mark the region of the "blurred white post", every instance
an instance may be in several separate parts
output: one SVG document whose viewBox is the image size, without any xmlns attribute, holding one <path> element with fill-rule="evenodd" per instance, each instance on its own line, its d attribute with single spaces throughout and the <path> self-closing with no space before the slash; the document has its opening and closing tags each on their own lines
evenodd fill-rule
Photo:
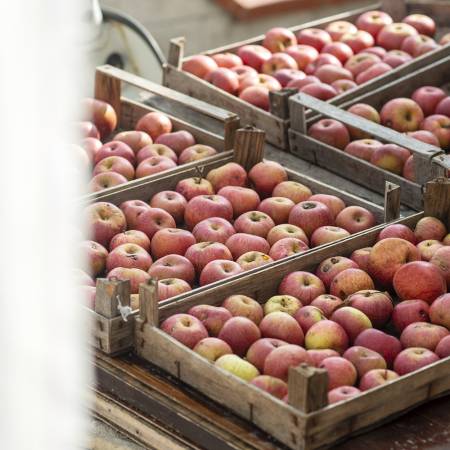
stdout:
<svg viewBox="0 0 450 450">
<path fill-rule="evenodd" d="M 77 24 L 86 8 L 83 0 L 2 0 L 0 4 L 2 23 L 0 30 L 0 250 L 0 341 L 1 345 L 0 392 L 0 448 L 7 450 L 42 450 L 81 448 L 86 439 L 83 401 L 83 390 L 89 375 L 84 342 L 85 324 L 81 323 L 80 301 L 72 287 L 71 268 L 77 266 L 73 244 L 77 238 L 74 231 L 80 228 L 73 210 L 73 199 L 78 194 L 81 177 L 75 170 L 74 158 L 62 142 L 73 142 L 67 131 L 74 120 L 81 90 L 86 91 L 82 46 L 75 44 L 83 40 L 82 27 Z"/>
</svg>

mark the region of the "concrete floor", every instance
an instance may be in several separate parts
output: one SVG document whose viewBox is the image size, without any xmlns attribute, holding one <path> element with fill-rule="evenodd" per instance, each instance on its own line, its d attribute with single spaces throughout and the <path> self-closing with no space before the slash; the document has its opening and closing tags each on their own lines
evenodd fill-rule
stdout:
<svg viewBox="0 0 450 450">
<path fill-rule="evenodd" d="M 138 445 L 132 441 L 126 436 L 120 433 L 105 423 L 95 418 L 91 418 L 90 424 L 90 438 L 86 447 L 87 450 L 141 450 L 145 448 L 139 445 Z"/>
</svg>

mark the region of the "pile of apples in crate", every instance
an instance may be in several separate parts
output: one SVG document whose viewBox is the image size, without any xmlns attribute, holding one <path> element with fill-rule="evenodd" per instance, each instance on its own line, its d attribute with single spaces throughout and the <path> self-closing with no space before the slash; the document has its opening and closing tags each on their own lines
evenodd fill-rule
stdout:
<svg viewBox="0 0 450 450">
<path fill-rule="evenodd" d="M 355 24 L 345 21 L 332 22 L 324 29 L 311 28 L 301 30 L 296 35 L 287 28 L 276 27 L 268 31 L 261 45 L 244 45 L 234 53 L 223 53 L 210 56 L 204 55 L 194 55 L 183 63 L 182 69 L 207 81 L 219 88 L 265 110 L 269 110 L 269 91 L 277 91 L 285 87 L 293 88 L 323 100 L 327 100 L 385 73 L 402 64 L 450 42 L 450 34 L 444 36 L 438 44 L 433 38 L 436 28 L 433 18 L 420 14 L 413 14 L 404 18 L 401 23 L 393 23 L 393 19 L 386 13 L 379 11 L 370 11 L 360 15 Z"/>
<path fill-rule="evenodd" d="M 79 271 L 79 284 L 83 285 L 92 307 L 95 295 L 95 277 L 104 276 L 121 280 L 131 279 L 131 294 L 138 294 L 139 284 L 148 280 L 151 276 L 159 279 L 159 296 L 160 300 L 188 291 L 197 284 L 205 285 L 319 245 L 334 241 L 375 226 L 375 217 L 367 209 L 356 206 L 348 206 L 337 196 L 322 194 L 313 195 L 307 186 L 289 180 L 285 169 L 277 162 L 265 161 L 257 164 L 247 173 L 239 164 L 231 162 L 212 170 L 203 178 L 199 176 L 180 180 L 173 191 L 168 190 L 157 193 L 147 202 L 129 199 L 119 206 L 106 202 L 93 203 L 86 208 L 85 216 L 91 239 L 82 243 L 83 255 L 87 264 L 83 271 Z"/>
<path fill-rule="evenodd" d="M 385 103 L 379 112 L 373 106 L 363 103 L 358 103 L 350 107 L 348 111 L 373 122 L 393 129 L 425 143 L 439 147 L 445 151 L 450 151 L 450 97 L 442 88 L 431 86 L 423 86 L 414 91 L 411 98 L 395 98 Z M 415 181 L 413 158 L 410 152 L 406 149 L 394 144 L 384 144 L 374 139 L 368 134 L 355 128 L 346 126 L 337 120 L 325 118 L 318 121 L 309 127 L 308 134 L 315 139 L 342 150 L 358 158 L 368 161 L 376 166 L 402 176 L 411 181 Z"/>
<path fill-rule="evenodd" d="M 83 166 L 88 172 L 92 170 L 92 178 L 89 184 L 89 192 L 96 192 L 140 178 L 167 170 L 182 164 L 200 160 L 217 153 L 216 149 L 206 145 L 197 144 L 193 135 L 185 130 L 172 131 L 173 126 L 169 117 L 161 112 L 150 112 L 139 119 L 134 130 L 122 131 L 111 137 L 117 126 L 117 116 L 113 107 L 106 102 L 96 99 L 83 100 L 84 120 L 78 123 L 78 128 L 83 139 L 76 149 Z"/>
<path fill-rule="evenodd" d="M 407 374 L 450 355 L 450 235 L 441 221 L 432 217 L 424 217 L 417 224 L 414 231 L 402 224 L 389 225 L 380 233 L 374 246 L 355 251 L 349 258 L 337 256 L 326 259 L 312 272 L 298 271 L 285 275 L 278 287 L 278 295 L 271 297 L 262 305 L 248 296 L 236 294 L 225 299 L 221 306 L 201 305 L 194 306 L 186 313 L 181 313 L 168 317 L 161 325 L 161 329 L 219 367 L 286 401 L 288 397 L 287 379 L 289 367 L 304 363 L 327 370 L 329 379 L 328 403 L 344 400 Z"/>
</svg>

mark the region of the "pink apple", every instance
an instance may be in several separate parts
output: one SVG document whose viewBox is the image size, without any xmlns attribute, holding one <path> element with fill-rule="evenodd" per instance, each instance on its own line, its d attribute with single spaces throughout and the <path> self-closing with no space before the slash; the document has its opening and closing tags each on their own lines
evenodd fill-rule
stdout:
<svg viewBox="0 0 450 450">
<path fill-rule="evenodd" d="M 330 286 L 330 294 L 335 295 L 343 299 L 345 299 L 354 293 L 363 290 L 374 290 L 374 282 L 368 274 L 360 269 L 352 268 L 348 268 L 336 275 L 333 279 Z"/>
<path fill-rule="evenodd" d="M 395 99 L 388 101 L 383 107 L 380 114 L 382 124 L 400 132 L 417 131 L 424 118 L 423 112 L 419 105 L 413 100 L 406 98 L 395 98 Z"/>
<path fill-rule="evenodd" d="M 280 346 L 269 353 L 265 359 L 263 371 L 265 375 L 269 375 L 280 379 L 286 381 L 288 380 L 289 367 L 294 367 L 307 362 L 308 358 L 307 353 L 303 348 L 297 345 L 289 344 Z"/>
<path fill-rule="evenodd" d="M 406 17 L 401 21 L 412 26 L 421 34 L 432 36 L 436 33 L 436 25 L 433 19 L 427 15 L 421 14 L 411 14 Z"/>
<path fill-rule="evenodd" d="M 269 232 L 267 236 L 267 241 L 270 246 L 274 246 L 276 242 L 285 238 L 292 238 L 300 240 L 304 242 L 308 247 L 309 241 L 306 235 L 302 229 L 294 225 L 288 224 L 281 224 L 272 228 Z"/>
<path fill-rule="evenodd" d="M 263 86 L 251 86 L 246 88 L 239 94 L 239 98 L 251 104 L 256 107 L 260 108 L 268 112 L 270 108 L 269 91 L 270 90 Z"/>
<path fill-rule="evenodd" d="M 238 91 L 240 95 L 246 88 L 251 87 L 261 87 L 266 88 L 270 91 L 277 91 L 282 89 L 280 82 L 276 77 L 271 75 L 262 73 L 263 74 L 250 74 L 244 77 L 240 81 Z"/>
<path fill-rule="evenodd" d="M 175 228 L 176 226 L 175 220 L 173 218 L 170 214 L 162 209 L 158 208 L 154 208 L 150 207 L 149 209 L 144 211 L 137 217 L 135 227 L 138 230 L 144 232 L 151 240 L 155 233 L 160 230 L 166 228 Z"/>
<path fill-rule="evenodd" d="M 253 251 L 245 253 L 239 257 L 236 261 L 242 268 L 245 272 L 246 271 L 259 267 L 274 261 L 269 255 L 268 255 L 261 252 Z"/>
<path fill-rule="evenodd" d="M 359 334 L 355 341 L 354 345 L 361 346 L 377 352 L 382 355 L 389 367 L 391 367 L 395 358 L 400 352 L 402 348 L 400 341 L 395 337 L 374 328 L 365 330 Z"/>
<path fill-rule="evenodd" d="M 182 66 L 182 70 L 190 73 L 200 78 L 205 79 L 213 70 L 217 69 L 218 66 L 215 60 L 209 56 L 205 55 L 194 55 L 188 59 L 183 62 Z"/>
<path fill-rule="evenodd" d="M 199 281 L 201 286 L 225 279 L 243 272 L 243 270 L 240 265 L 233 261 L 223 260 L 214 260 L 207 264 L 202 271 L 200 275 Z"/>
<path fill-rule="evenodd" d="M 371 34 L 375 39 L 383 27 L 392 23 L 393 21 L 390 15 L 382 11 L 373 10 L 375 11 L 368 11 L 362 14 L 357 18 L 356 22 L 356 26 L 360 29 L 365 31 Z"/>
<path fill-rule="evenodd" d="M 412 154 L 406 161 L 403 168 L 402 175 L 404 178 L 410 181 L 415 181 L 415 175 L 414 158 Z"/>
<path fill-rule="evenodd" d="M 357 206 L 349 206 L 342 210 L 337 216 L 335 221 L 336 225 L 346 230 L 350 233 L 356 233 L 367 229 L 372 227 L 376 224 L 376 220 L 373 214 L 365 208 Z"/>
<path fill-rule="evenodd" d="M 224 341 L 220 339 L 213 337 L 206 337 L 198 342 L 193 349 L 194 352 L 208 359 L 209 361 L 214 362 L 219 358 L 224 355 L 228 354 L 232 354 L 232 350 L 230 346 Z"/>
<path fill-rule="evenodd" d="M 309 249 L 308 245 L 302 240 L 295 238 L 288 237 L 277 240 L 270 249 L 269 256 L 274 260 L 278 260 L 294 254 L 303 253 Z"/>
<path fill-rule="evenodd" d="M 169 254 L 173 254 L 184 255 L 189 248 L 196 243 L 196 240 L 192 233 L 186 230 L 175 228 L 165 228 L 156 232 L 153 236 L 151 242 L 151 252 L 154 257 L 158 259 Z"/>
<path fill-rule="evenodd" d="M 315 194 L 310 196 L 308 200 L 311 201 L 316 201 L 324 204 L 328 207 L 332 214 L 334 219 L 345 207 L 345 204 L 342 199 L 333 195 L 325 194 Z"/>
<path fill-rule="evenodd" d="M 383 58 L 383 62 L 387 63 L 389 65 L 393 68 L 395 68 L 408 62 L 412 60 L 412 56 L 405 52 L 401 50 L 389 50 Z"/>
<path fill-rule="evenodd" d="M 288 313 L 280 311 L 276 311 L 268 314 L 264 317 L 259 325 L 260 330 L 263 337 L 280 339 L 291 344 L 303 345 L 304 335 L 299 323 Z"/>
<path fill-rule="evenodd" d="M 447 97 L 440 101 L 436 108 L 435 113 L 435 114 L 444 115 L 448 117 L 450 117 L 450 96 L 447 96 Z"/>
<path fill-rule="evenodd" d="M 431 323 L 421 322 L 416 322 L 408 325 L 401 333 L 400 340 L 404 348 L 417 347 L 425 348 L 434 351 L 437 345 L 445 336 L 449 335 L 449 331 L 445 327 Z M 430 316 L 432 317 L 433 313 L 432 308 L 430 308 Z"/>
<path fill-rule="evenodd" d="M 135 175 L 135 171 L 133 165 L 126 159 L 122 157 L 118 156 L 111 156 L 103 159 L 95 165 L 93 172 L 94 176 L 101 173 L 108 172 L 116 172 L 122 175 L 128 180 L 134 179 Z"/>
<path fill-rule="evenodd" d="M 321 119 L 309 127 L 308 134 L 312 138 L 331 146 L 336 147 L 342 150 L 349 144 L 350 140 L 349 132 L 345 125 L 340 122 L 333 119 Z"/>
<path fill-rule="evenodd" d="M 319 79 L 316 77 L 312 75 L 307 75 L 305 78 L 301 79 L 295 79 L 288 83 L 287 88 L 291 88 L 299 90 L 303 88 L 305 86 L 309 84 L 317 83 L 321 83 Z"/>
<path fill-rule="evenodd" d="M 450 308 L 449 310 L 450 302 L 450 294 L 447 293 L 442 295 L 435 300 L 431 305 L 429 311 L 429 315 L 432 323 L 444 326 L 448 329 L 450 329 Z"/>
<path fill-rule="evenodd" d="M 400 375 L 404 375 L 410 373 L 433 363 L 439 360 L 439 357 L 432 351 L 428 349 L 416 347 L 412 347 L 404 350 L 398 354 L 394 362 L 394 370 Z"/>
<path fill-rule="evenodd" d="M 351 48 L 354 53 L 358 53 L 366 49 L 374 46 L 375 42 L 373 36 L 369 33 L 363 30 L 359 30 L 355 32 L 346 33 L 340 37 L 340 42 L 347 44 Z"/>
<path fill-rule="evenodd" d="M 233 162 L 231 162 L 210 171 L 207 176 L 207 180 L 211 183 L 216 192 L 217 192 L 222 188 L 226 186 L 239 186 L 244 187 L 247 183 L 247 174 L 244 168 L 240 165 Z"/>
<path fill-rule="evenodd" d="M 169 118 L 164 114 L 160 112 L 150 112 L 141 117 L 138 121 L 136 125 L 136 130 L 146 132 L 152 139 L 154 141 L 161 135 L 165 133 L 170 133 L 172 130 L 172 124 Z"/>
<path fill-rule="evenodd" d="M 195 243 L 195 238 L 194 241 L 185 251 L 184 255 L 193 265 L 197 273 L 200 274 L 206 265 L 210 262 L 216 260 L 228 260 L 232 261 L 232 256 L 230 251 L 224 244 L 216 242 L 205 242 Z"/>
<path fill-rule="evenodd" d="M 107 275 L 107 279 L 115 279 L 123 281 L 128 279 L 130 282 L 130 291 L 131 295 L 139 293 L 139 286 L 144 283 L 145 283 L 150 279 L 150 275 L 145 271 L 138 268 L 134 268 L 116 267 L 110 271 Z"/>
<path fill-rule="evenodd" d="M 316 323 L 322 320 L 326 320 L 326 318 L 322 311 L 318 308 L 309 304 L 298 309 L 293 316 L 300 326 L 301 326 L 303 333 L 307 333 L 308 330 Z"/>
<path fill-rule="evenodd" d="M 343 79 L 339 79 L 330 84 L 336 91 L 338 95 L 348 91 L 357 87 L 357 85 L 354 81 L 350 80 Z"/>
<path fill-rule="evenodd" d="M 238 66 L 242 66 L 243 64 L 242 59 L 237 55 L 233 53 L 227 52 L 226 53 L 222 53 L 216 54 L 211 56 L 212 58 L 217 64 L 220 67 L 232 68 Z"/>
<path fill-rule="evenodd" d="M 109 248 L 111 250 L 115 249 L 119 245 L 130 243 L 128 244 L 134 244 L 138 245 L 148 252 L 150 251 L 150 240 L 145 233 L 140 231 L 131 229 L 118 234 L 113 237 L 110 243 Z"/>
<path fill-rule="evenodd" d="M 356 157 L 370 162 L 371 159 L 376 149 L 380 148 L 383 144 L 377 140 L 369 139 L 359 139 L 349 143 L 345 148 L 344 151 L 349 154 Z"/>
<path fill-rule="evenodd" d="M 310 237 L 315 230 L 320 227 L 334 224 L 333 215 L 329 208 L 323 203 L 315 201 L 304 201 L 306 202 L 301 202 L 293 207 L 289 215 L 289 223 L 299 227 Z"/>
<path fill-rule="evenodd" d="M 417 246 L 421 256 L 421 259 L 425 261 L 430 261 L 432 257 L 433 257 L 437 250 L 444 247 L 444 245 L 440 242 L 436 240 L 424 240 L 426 241 L 421 241 Z"/>
<path fill-rule="evenodd" d="M 237 50 L 237 54 L 241 59 L 245 65 L 249 66 L 259 71 L 260 71 L 263 63 L 271 57 L 271 51 L 264 47 L 260 45 L 244 45 Z"/>
<path fill-rule="evenodd" d="M 193 177 L 180 180 L 177 184 L 175 190 L 184 197 L 188 201 L 195 197 L 199 195 L 214 195 L 214 190 L 212 184 L 207 180 L 203 178 L 199 177 Z"/>
<path fill-rule="evenodd" d="M 322 83 L 332 84 L 334 82 L 342 79 L 353 80 L 353 76 L 351 72 L 343 67 L 339 67 L 335 65 L 331 64 L 324 64 L 317 69 L 314 75 L 318 77 Z"/>
<path fill-rule="evenodd" d="M 395 380 L 400 377 L 397 373 L 391 370 L 383 369 L 373 369 L 365 374 L 361 379 L 359 385 L 359 390 L 364 391 L 375 388 Z"/>
<path fill-rule="evenodd" d="M 310 95 L 320 100 L 325 101 L 331 99 L 337 95 L 337 91 L 331 86 L 325 83 L 320 82 L 318 83 L 311 83 L 306 85 L 300 89 L 300 92 Z M 332 120 L 330 119 L 322 119 L 325 120 Z"/>
<path fill-rule="evenodd" d="M 433 50 L 437 49 L 439 46 L 435 40 L 428 36 L 421 34 L 417 35 L 409 36 L 402 41 L 401 49 L 414 57 L 417 57 L 423 54 Z"/>
<path fill-rule="evenodd" d="M 89 138 L 100 139 L 100 134 L 95 124 L 89 121 L 80 121 L 75 124 L 76 128 L 76 132 L 77 132 L 80 138 Z"/>
<path fill-rule="evenodd" d="M 81 255 L 83 259 L 83 265 L 87 272 L 94 277 L 98 276 L 99 274 L 103 272 L 106 266 L 106 261 L 108 254 L 108 252 L 106 248 L 100 244 L 94 241 L 87 240 L 80 243 Z"/>
<path fill-rule="evenodd" d="M 269 50 L 273 53 L 277 52 L 281 52 L 290 46 L 297 44 L 297 40 L 293 32 L 286 28 L 279 27 L 275 27 L 266 32 L 265 36 L 263 40 L 263 46 Z"/>
<path fill-rule="evenodd" d="M 342 228 L 334 226 L 324 226 L 317 228 L 314 232 L 311 237 L 311 243 L 312 247 L 314 247 L 336 241 L 350 236 L 350 233 L 346 230 Z"/>
<path fill-rule="evenodd" d="M 282 87 L 286 87 L 288 83 L 292 81 L 293 80 L 300 79 L 304 79 L 306 76 L 304 72 L 297 69 L 283 68 L 274 72 L 273 76 L 278 80 Z"/>
<path fill-rule="evenodd" d="M 127 131 L 120 132 L 114 136 L 113 140 L 122 142 L 128 145 L 133 151 L 136 156 L 139 151 L 146 146 L 151 145 L 153 141 L 149 134 L 142 131 L 131 130 Z"/>
<path fill-rule="evenodd" d="M 340 307 L 344 305 L 344 301 L 338 297 L 332 295 L 326 294 L 322 294 L 315 298 L 309 305 L 319 308 L 323 313 L 328 320 L 334 311 Z"/>
<path fill-rule="evenodd" d="M 360 333 L 365 330 L 372 328 L 372 324 L 368 316 L 361 311 L 355 308 L 349 306 L 345 306 L 337 309 L 331 316 L 331 320 L 341 325 L 347 334 L 347 335 L 352 343 Z"/>
<path fill-rule="evenodd" d="M 364 347 L 358 346 L 353 346 L 346 350 L 343 357 L 352 363 L 355 367 L 357 371 L 359 378 L 362 378 L 365 374 L 371 370 L 378 369 L 387 369 L 386 361 L 384 359 L 380 354 L 374 351 Z"/>
<path fill-rule="evenodd" d="M 426 117 L 420 125 L 421 129 L 425 130 L 430 131 L 438 138 L 440 146 L 443 150 L 450 150 L 450 117 L 445 116 L 441 114 L 433 114 L 433 115 Z"/>
<path fill-rule="evenodd" d="M 376 55 L 372 53 L 367 53 L 363 52 L 350 57 L 346 62 L 344 67 L 349 70 L 353 74 L 355 78 L 360 74 L 375 64 L 381 62 L 381 59 Z"/>
<path fill-rule="evenodd" d="M 335 356 L 324 359 L 318 368 L 326 369 L 328 373 L 328 391 L 332 390 L 341 386 L 351 386 L 355 384 L 357 379 L 357 372 L 355 368 L 352 363 L 344 358 Z"/>
<path fill-rule="evenodd" d="M 325 287 L 321 280 L 316 275 L 303 271 L 295 271 L 285 276 L 281 282 L 278 289 L 278 293 L 284 295 L 291 295 L 299 300 L 304 305 L 308 305 L 318 296 L 326 293 Z"/>
<path fill-rule="evenodd" d="M 399 49 L 401 48 L 403 42 L 407 37 L 417 35 L 418 33 L 416 29 L 410 25 L 403 23 L 392 23 L 388 24 L 380 30 L 377 36 L 377 44 L 383 47 L 388 50 Z"/>
<path fill-rule="evenodd" d="M 446 358 L 450 356 L 450 336 L 445 336 L 439 343 L 436 348 L 435 352 L 441 359 Z"/>
<path fill-rule="evenodd" d="M 370 253 L 372 248 L 370 247 L 366 247 L 364 248 L 355 250 L 350 256 L 350 259 L 356 263 L 359 268 L 367 272 L 368 270 L 368 265 Z"/>
<path fill-rule="evenodd" d="M 117 115 L 113 107 L 108 103 L 98 99 L 90 98 L 86 98 L 81 101 L 82 113 L 82 120 L 87 120 L 94 123 L 100 134 L 102 139 L 108 137 L 117 125 Z"/>
<path fill-rule="evenodd" d="M 273 53 L 269 59 L 263 63 L 262 68 L 262 72 L 268 75 L 272 75 L 276 72 L 281 69 L 293 69 L 297 70 L 298 66 L 294 58 L 293 58 L 286 53 Z"/>
<path fill-rule="evenodd" d="M 359 74 L 356 79 L 356 83 L 359 85 L 367 82 L 388 72 L 392 70 L 392 67 L 386 63 L 381 62 L 373 65 L 369 68 Z"/>
<path fill-rule="evenodd" d="M 252 379 L 250 383 L 255 386 L 280 399 L 282 399 L 287 395 L 288 391 L 287 384 L 283 381 L 277 378 L 267 375 L 261 375 Z"/>
<path fill-rule="evenodd" d="M 153 156 L 148 158 L 144 160 L 137 166 L 136 171 L 136 178 L 140 178 L 144 177 L 165 171 L 173 168 L 178 165 L 170 158 L 157 156 Z"/>
<path fill-rule="evenodd" d="M 138 165 L 143 161 L 151 157 L 165 157 L 171 159 L 174 163 L 178 163 L 178 158 L 175 152 L 171 148 L 166 145 L 160 144 L 151 144 L 144 147 L 139 150 L 136 156 L 136 161 Z"/>
<path fill-rule="evenodd" d="M 362 392 L 358 388 L 351 386 L 347 386 L 343 385 L 333 389 L 328 392 L 328 403 L 333 404 L 341 401 L 345 401 L 356 396 Z"/>
<path fill-rule="evenodd" d="M 419 131 L 405 133 L 409 136 L 428 144 L 433 145 L 440 148 L 440 144 L 438 139 L 432 132 L 424 130 L 417 130 Z"/>
<path fill-rule="evenodd" d="M 261 321 L 264 314 L 262 306 L 255 300 L 247 296 L 243 295 L 233 295 L 226 298 L 222 304 L 222 307 L 226 308 L 233 316 L 240 316 L 245 317 L 253 321 L 257 326 Z"/>
<path fill-rule="evenodd" d="M 246 359 L 252 364 L 262 373 L 264 369 L 264 364 L 267 357 L 272 351 L 282 346 L 289 345 L 288 343 L 279 339 L 267 338 L 261 338 L 256 341 L 252 344 L 248 350 L 246 355 Z"/>
<path fill-rule="evenodd" d="M 135 155 L 132 149 L 126 144 L 122 142 L 118 141 L 110 141 L 99 148 L 95 155 L 94 162 L 96 164 L 102 160 L 108 157 L 115 156 L 119 156 L 128 160 L 131 164 L 135 164 Z"/>
<path fill-rule="evenodd" d="M 89 183 L 88 188 L 89 192 L 97 192 L 116 186 L 121 185 L 128 182 L 127 178 L 120 174 L 116 172 L 111 171 L 107 172 L 100 173 L 94 176 Z"/>
<path fill-rule="evenodd" d="M 269 215 L 259 211 L 250 211 L 240 215 L 234 222 L 234 227 L 237 233 L 242 233 L 251 234 L 265 238 L 270 230 L 276 225 Z"/>
<path fill-rule="evenodd" d="M 303 71 L 309 64 L 314 62 L 319 56 L 317 49 L 309 45 L 295 45 L 288 47 L 285 51 L 288 55 L 292 57 L 296 62 L 299 70 Z"/>
<path fill-rule="evenodd" d="M 349 112 L 378 124 L 380 124 L 381 119 L 379 114 L 377 110 L 373 106 L 363 103 L 356 103 L 349 108 L 348 111 Z M 349 132 L 352 139 L 370 139 L 371 135 L 363 131 L 353 127 L 348 127 Z M 377 140 L 373 142 L 378 142 Z"/>
<path fill-rule="evenodd" d="M 94 163 L 96 152 L 101 148 L 103 144 L 102 143 L 99 139 L 92 137 L 86 137 L 81 141 L 80 145 L 85 151 L 88 155 L 91 163 L 92 165 Z"/>
<path fill-rule="evenodd" d="M 218 195 L 220 195 L 228 199 L 232 205 L 233 209 L 234 217 L 237 217 L 244 213 L 249 211 L 256 210 L 260 202 L 259 195 L 253 190 L 245 187 L 237 186 L 225 186 L 218 191 Z"/>
<path fill-rule="evenodd" d="M 216 87 L 234 95 L 238 91 L 239 85 L 239 81 L 238 76 L 236 73 L 225 67 L 219 67 L 208 74 L 205 79 Z"/>
<path fill-rule="evenodd" d="M 317 268 L 315 273 L 324 284 L 327 289 L 329 289 L 332 281 L 338 274 L 347 269 L 352 268 L 359 269 L 358 265 L 352 260 L 346 257 L 337 256 L 328 258 L 321 262 Z"/>
<path fill-rule="evenodd" d="M 192 349 L 201 340 L 208 337 L 208 332 L 201 322 L 195 317 L 188 314 L 182 314 L 176 314 L 166 319 L 161 325 L 161 329 L 175 339 Z"/>
<path fill-rule="evenodd" d="M 213 217 L 204 220 L 198 223 L 194 228 L 192 232 L 197 242 L 206 242 L 210 241 L 225 244 L 229 237 L 236 233 L 231 223 L 224 219 L 219 217 Z"/>
<path fill-rule="evenodd" d="M 235 233 L 227 239 L 225 244 L 229 249 L 234 259 L 238 258 L 243 254 L 250 251 L 259 251 L 263 253 L 268 253 L 270 249 L 268 242 L 262 237 L 245 233 Z"/>
<path fill-rule="evenodd" d="M 183 256 L 174 254 L 165 256 L 157 260 L 153 263 L 148 271 L 149 275 L 155 278 L 161 279 L 174 278 L 183 280 L 192 285 L 195 279 L 195 271 L 191 262 Z"/>
<path fill-rule="evenodd" d="M 196 161 L 202 160 L 213 155 L 217 154 L 217 150 L 210 146 L 201 144 L 198 144 L 185 148 L 181 153 L 178 161 L 180 165 Z"/>
<path fill-rule="evenodd" d="M 362 290 L 351 295 L 345 300 L 349 305 L 363 312 L 371 321 L 373 326 L 379 328 L 383 327 L 390 319 L 393 311 L 393 303 L 390 295 L 386 292 L 382 292 L 374 290 Z"/>
<path fill-rule="evenodd" d="M 158 280 L 158 294 L 159 302 L 176 296 L 189 291 L 192 290 L 191 286 L 185 281 L 181 279 L 170 278 Z"/>
<path fill-rule="evenodd" d="M 189 132 L 185 130 L 180 130 L 175 132 L 165 133 L 159 136 L 155 141 L 156 144 L 162 144 L 167 146 L 173 150 L 178 156 L 187 148 L 194 145 L 196 143 L 193 135 Z"/>
<path fill-rule="evenodd" d="M 134 229 L 136 225 L 138 217 L 145 211 L 151 208 L 146 202 L 139 200 L 129 200 L 124 202 L 120 205 L 120 209 L 122 210 L 124 215 L 126 218 L 126 222 L 129 229 Z"/>
<path fill-rule="evenodd" d="M 443 222 L 438 219 L 434 217 L 427 216 L 420 219 L 417 223 L 414 232 L 417 242 L 420 242 L 424 240 L 434 239 L 440 241 L 442 241 L 445 236 L 447 232 L 446 227 Z"/>
<path fill-rule="evenodd" d="M 318 367 L 324 359 L 325 359 L 332 356 L 340 356 L 339 353 L 334 350 L 328 349 L 313 349 L 311 350 L 307 350 L 308 364 L 309 364 L 315 367 Z"/>
<path fill-rule="evenodd" d="M 377 56 L 382 59 L 385 56 L 387 52 L 383 47 L 378 46 L 374 46 L 363 50 L 361 53 L 368 53 L 373 54 Z"/>
<path fill-rule="evenodd" d="M 251 345 L 256 341 L 261 338 L 261 333 L 257 325 L 249 319 L 245 317 L 232 317 L 224 323 L 218 335 L 218 338 L 224 340 L 232 349 L 234 353 L 240 356 L 244 356 Z"/>
<path fill-rule="evenodd" d="M 403 224 L 392 224 L 385 227 L 379 234 L 377 239 L 378 241 L 382 240 L 386 238 L 390 238 L 394 237 L 403 239 L 408 241 L 412 243 L 412 244 L 416 244 L 416 239 L 413 231 L 407 226 Z"/>
<path fill-rule="evenodd" d="M 187 202 L 185 198 L 179 193 L 174 191 L 161 191 L 153 196 L 150 202 L 150 206 L 154 208 L 159 208 L 164 210 L 170 214 L 174 218 L 177 223 L 182 223 L 184 217 L 184 213 Z"/>
<path fill-rule="evenodd" d="M 392 322 L 398 332 L 400 333 L 409 325 L 416 322 L 429 322 L 429 304 L 422 300 L 406 300 L 397 304 L 394 308 L 392 315 Z"/>
<path fill-rule="evenodd" d="M 148 252 L 138 245 L 127 243 L 118 246 L 109 253 L 106 259 L 106 268 L 108 272 L 117 267 L 132 268 L 138 268 L 145 271 L 149 269 L 153 261 Z"/>
<path fill-rule="evenodd" d="M 295 204 L 306 200 L 310 198 L 312 194 L 310 188 L 298 182 L 294 181 L 282 181 L 274 187 L 272 194 L 273 197 L 284 197 L 292 200 Z"/>
<path fill-rule="evenodd" d="M 231 203 L 226 198 L 219 195 L 198 195 L 190 200 L 186 206 L 184 219 L 186 224 L 189 229 L 193 229 L 195 225 L 205 219 L 213 217 L 221 217 L 228 221 L 233 218 L 233 211 Z"/>
<path fill-rule="evenodd" d="M 438 267 L 445 279 L 447 283 L 447 289 L 450 289 L 450 246 L 446 245 L 441 248 L 438 248 L 430 260 L 430 262 Z M 426 242 L 425 240 L 421 242 Z"/>
<path fill-rule="evenodd" d="M 347 33 L 353 33 L 358 30 L 356 26 L 348 21 L 341 20 L 339 21 L 335 21 L 330 23 L 326 26 L 325 31 L 327 31 L 331 37 L 333 41 L 339 41 L 342 36 Z M 322 52 L 326 52 L 325 51 L 326 46 L 322 50 Z M 326 45 L 332 45 L 331 43 Z"/>
<path fill-rule="evenodd" d="M 255 164 L 251 169 L 248 174 L 249 179 L 257 192 L 264 197 L 270 196 L 275 187 L 280 183 L 287 180 L 288 176 L 285 169 L 278 163 L 274 161 L 266 161 L 268 160 Z"/>
<path fill-rule="evenodd" d="M 320 52 L 324 46 L 332 42 L 332 39 L 328 32 L 324 30 L 316 28 L 309 28 L 301 30 L 297 33 L 297 38 L 298 44 L 308 45 L 313 47 Z"/>
<path fill-rule="evenodd" d="M 276 224 L 285 224 L 288 220 L 289 214 L 291 210 L 295 205 L 293 201 L 287 198 L 283 197 L 272 197 L 264 199 L 258 206 L 258 211 L 262 212 L 271 217 L 275 225 Z"/>
</svg>

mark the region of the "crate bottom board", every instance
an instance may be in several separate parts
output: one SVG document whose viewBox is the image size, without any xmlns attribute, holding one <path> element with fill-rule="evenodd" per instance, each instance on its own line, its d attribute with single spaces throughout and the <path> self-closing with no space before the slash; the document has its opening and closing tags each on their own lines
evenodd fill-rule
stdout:
<svg viewBox="0 0 450 450">
<path fill-rule="evenodd" d="M 98 388 L 148 417 L 154 417 L 199 446 L 221 450 L 239 449 L 272 450 L 286 448 L 249 423 L 222 408 L 196 391 L 149 363 L 131 354 L 118 358 L 112 358 L 97 352 L 95 364 Z M 420 448 L 425 444 L 444 445 L 440 449 L 450 445 L 450 437 L 446 431 L 450 422 L 450 397 L 447 393 L 391 416 L 386 420 L 339 440 L 333 447 L 337 450 L 367 450 L 396 447 L 407 441 L 411 448 Z"/>
</svg>

